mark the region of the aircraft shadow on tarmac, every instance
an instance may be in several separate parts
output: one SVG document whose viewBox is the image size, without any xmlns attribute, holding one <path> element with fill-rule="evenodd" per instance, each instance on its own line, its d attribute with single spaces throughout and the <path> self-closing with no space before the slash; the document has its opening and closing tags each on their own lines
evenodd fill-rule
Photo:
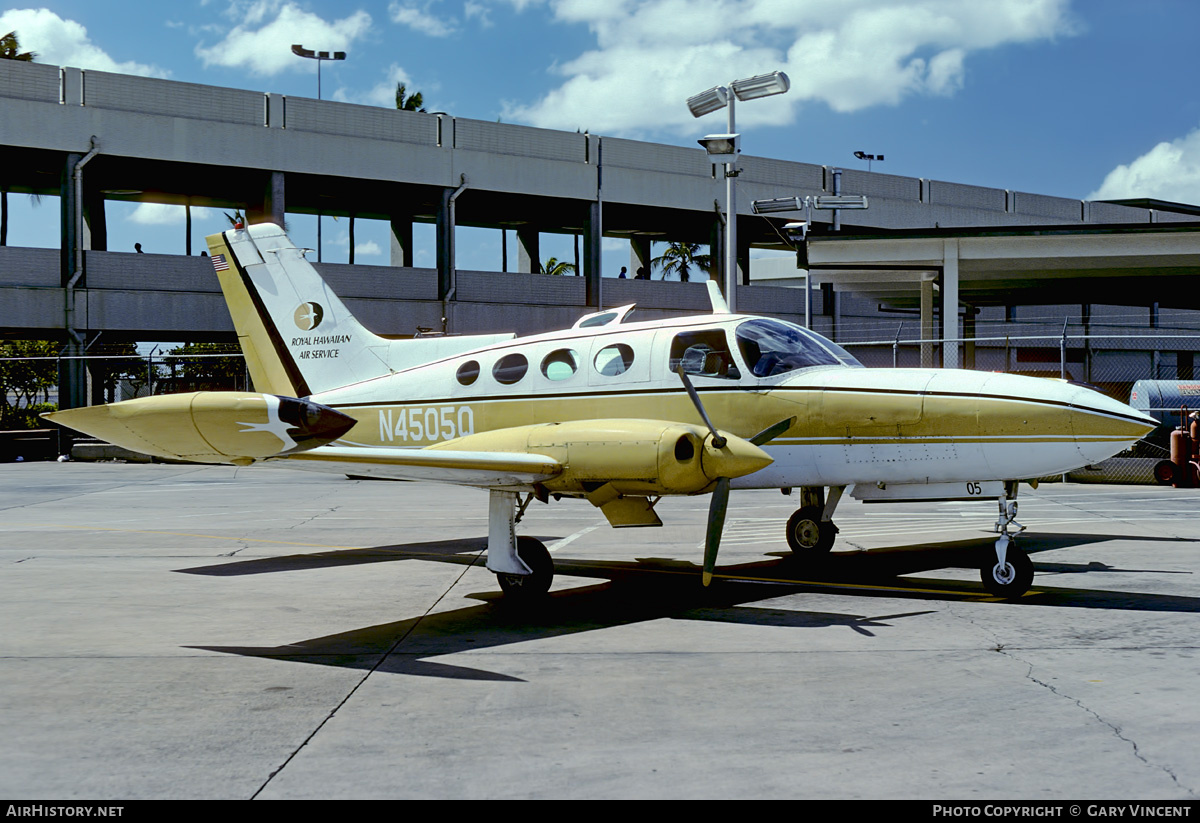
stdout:
<svg viewBox="0 0 1200 823">
<path fill-rule="evenodd" d="M 233 646 L 191 646 L 208 651 L 410 675 L 489 680 L 521 680 L 508 675 L 426 659 L 659 619 L 681 619 L 802 629 L 841 625 L 866 636 L 898 619 L 930 613 L 931 609 L 876 616 L 759 607 L 746 604 L 801 592 L 849 592 L 869 598 L 887 597 L 925 600 L 992 600 L 974 580 L 903 578 L 899 576 L 948 568 L 976 568 L 992 549 L 992 539 L 985 538 L 857 552 L 835 552 L 818 563 L 798 561 L 789 555 L 718 568 L 716 582 L 709 589 L 699 586 L 699 566 L 690 562 L 659 558 L 639 558 L 636 562 L 600 561 L 554 557 L 558 575 L 602 579 L 603 583 L 556 590 L 537 604 L 518 606 L 506 602 L 498 591 L 467 594 L 480 604 L 273 647 Z M 184 573 L 229 576 L 413 559 L 467 565 L 482 564 L 484 537 L 259 559 L 177 570 Z M 1200 613 L 1200 598 L 1041 586 L 1036 586 L 1017 602 L 1025 605 Z M 1022 546 L 1034 554 L 1097 541 L 1097 535 L 1054 534 L 1023 539 Z M 1035 564 L 1035 570 L 1047 572 L 1140 572 L 1097 564 Z"/>
</svg>

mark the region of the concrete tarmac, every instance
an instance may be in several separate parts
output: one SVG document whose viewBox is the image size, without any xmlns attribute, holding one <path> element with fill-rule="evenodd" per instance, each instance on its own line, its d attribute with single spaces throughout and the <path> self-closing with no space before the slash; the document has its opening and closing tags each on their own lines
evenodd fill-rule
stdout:
<svg viewBox="0 0 1200 823">
<path fill-rule="evenodd" d="M 486 537 L 487 492 L 423 484 L 364 481 L 278 469 L 155 465 L 26 463 L 0 465 L 0 797 L 49 799 L 230 798 L 910 798 L 933 800 L 1195 800 L 1200 792 L 1200 517 L 1200 492 L 1166 488 L 1047 484 L 1020 492 L 1021 547 L 1031 553 L 1036 573 L 1033 591 L 1014 603 L 985 595 L 974 566 L 994 542 L 995 502 L 865 505 L 846 498 L 838 510 L 839 540 L 827 566 L 806 568 L 789 559 L 782 526 L 799 499 L 774 492 L 734 491 L 714 586 L 698 581 L 708 497 L 662 500 L 663 529 L 612 530 L 586 502 L 533 503 L 519 529 L 551 545 L 559 571 L 551 598 L 537 611 L 506 606 L 481 554 Z"/>
</svg>

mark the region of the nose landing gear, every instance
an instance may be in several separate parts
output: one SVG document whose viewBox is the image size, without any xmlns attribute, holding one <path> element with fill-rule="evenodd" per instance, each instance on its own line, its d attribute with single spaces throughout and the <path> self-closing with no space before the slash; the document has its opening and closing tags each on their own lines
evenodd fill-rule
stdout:
<svg viewBox="0 0 1200 823">
<path fill-rule="evenodd" d="M 986 590 L 995 596 L 1007 599 L 1017 598 L 1027 592 L 1032 583 L 1034 573 L 1032 563 L 1027 554 L 1017 548 L 1014 535 L 1009 533 L 1011 525 L 1017 527 L 1016 534 L 1023 532 L 1026 528 L 1015 520 L 1017 513 L 1017 502 L 1010 498 L 1016 496 L 1016 482 L 1006 483 L 1006 493 L 999 498 L 999 516 L 994 529 L 1000 536 L 996 541 L 994 562 L 990 555 L 981 566 L 981 580 Z"/>
</svg>

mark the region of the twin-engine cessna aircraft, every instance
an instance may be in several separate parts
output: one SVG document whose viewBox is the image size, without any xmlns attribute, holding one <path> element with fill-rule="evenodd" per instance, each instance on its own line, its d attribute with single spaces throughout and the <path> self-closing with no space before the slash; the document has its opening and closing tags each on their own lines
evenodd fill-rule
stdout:
<svg viewBox="0 0 1200 823">
<path fill-rule="evenodd" d="M 814 556 L 831 550 L 837 530 L 831 518 L 844 491 L 864 501 L 992 498 L 999 502 L 995 556 L 982 563 L 982 583 L 998 597 L 1019 597 L 1032 584 L 1032 563 L 1011 541 L 1018 480 L 1056 474 L 1109 457 L 1151 431 L 1157 421 L 1092 390 L 1060 381 L 962 370 L 866 369 L 841 347 L 803 328 L 775 319 L 732 314 L 711 282 L 712 314 L 651 322 L 628 322 L 633 305 L 585 315 L 570 329 L 532 336 L 494 335 L 388 340 L 363 329 L 278 225 L 259 224 L 208 237 L 209 249 L 257 392 L 209 392 L 151 397 L 48 414 L 49 419 L 142 453 L 209 463 L 245 465 L 266 461 L 309 470 L 461 484 L 490 490 L 487 564 L 508 596 L 535 597 L 548 591 L 554 573 L 551 555 L 537 539 L 515 536 L 514 524 L 530 501 L 575 497 L 590 501 L 616 527 L 662 525 L 654 506 L 665 495 L 711 494 L 702 580 L 708 586 L 714 571 L 730 488 L 799 488 L 801 506 L 788 521 L 785 537 L 794 554 Z"/>
</svg>

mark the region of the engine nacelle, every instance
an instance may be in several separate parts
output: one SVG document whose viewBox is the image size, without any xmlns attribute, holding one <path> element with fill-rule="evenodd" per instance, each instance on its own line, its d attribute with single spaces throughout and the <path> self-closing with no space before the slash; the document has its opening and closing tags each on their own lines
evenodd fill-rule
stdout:
<svg viewBox="0 0 1200 823">
<path fill-rule="evenodd" d="M 355 426 L 356 420 L 329 407 L 302 399 L 250 392 L 197 392 L 182 394 L 153 396 L 104 405 L 65 410 L 42 415 L 54 422 L 139 453 L 204 463 L 229 463 L 244 465 L 260 459 L 304 451 L 332 442 Z"/>
<path fill-rule="evenodd" d="M 627 419 L 602 419 L 531 425 L 474 434 L 428 448 L 435 450 L 510 452 L 546 455 L 564 466 L 562 473 L 544 482 L 547 491 L 570 494 L 587 494 L 603 484 L 609 484 L 622 495 L 683 495 L 705 492 L 718 477 L 739 477 L 769 465 L 773 460 L 764 451 L 747 440 L 722 432 L 727 442 L 723 448 L 713 448 L 711 432 L 701 426 L 657 420 Z"/>
</svg>

